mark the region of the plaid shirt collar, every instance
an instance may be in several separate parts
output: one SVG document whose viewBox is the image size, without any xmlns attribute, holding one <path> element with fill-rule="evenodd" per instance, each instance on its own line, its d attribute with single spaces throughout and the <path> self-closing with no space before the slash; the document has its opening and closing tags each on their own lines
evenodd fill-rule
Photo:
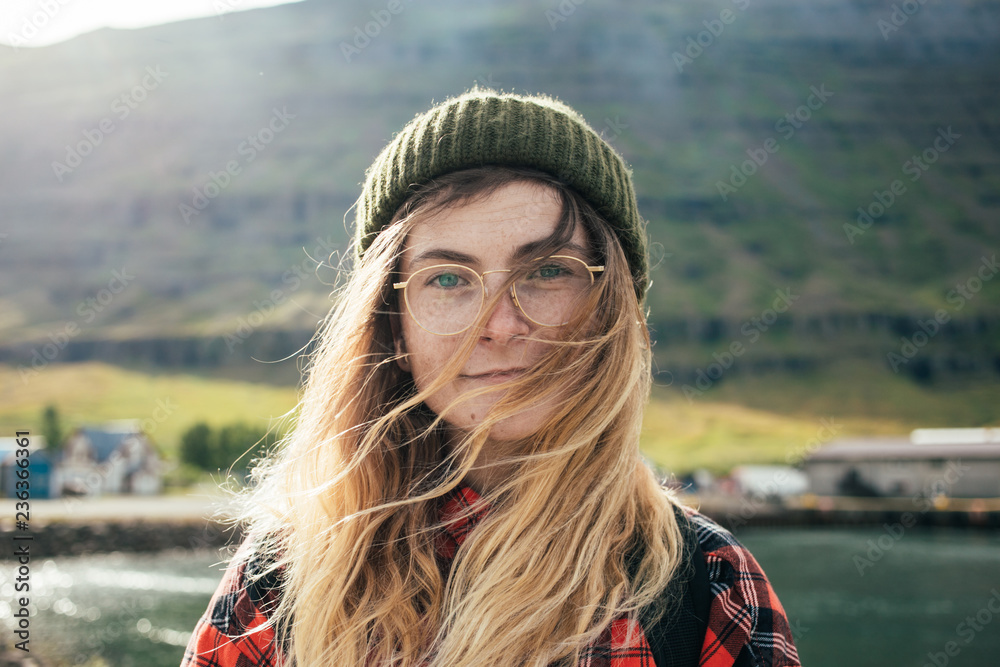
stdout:
<svg viewBox="0 0 1000 667">
<path fill-rule="evenodd" d="M 446 562 L 450 562 L 475 526 L 485 517 L 489 509 L 482 500 L 479 494 L 469 486 L 465 485 L 454 489 L 443 497 L 438 516 L 439 522 L 445 527 L 438 535 L 436 543 L 436 550 L 439 557 Z"/>
</svg>

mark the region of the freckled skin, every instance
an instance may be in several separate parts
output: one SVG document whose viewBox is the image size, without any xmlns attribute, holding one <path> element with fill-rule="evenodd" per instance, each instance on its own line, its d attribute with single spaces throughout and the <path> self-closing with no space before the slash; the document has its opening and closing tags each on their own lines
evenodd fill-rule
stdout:
<svg viewBox="0 0 1000 667">
<path fill-rule="evenodd" d="M 560 198 L 554 190 L 537 184 L 517 182 L 503 186 L 488 198 L 438 212 L 417 222 L 407 239 L 400 265 L 405 280 L 411 274 L 414 258 L 430 248 L 459 251 L 476 258 L 469 266 L 479 272 L 510 268 L 515 250 L 521 245 L 549 237 L 556 228 L 561 212 Z M 548 345 L 542 341 L 526 341 L 522 337 L 528 335 L 550 339 L 559 329 L 538 326 L 526 318 L 514 303 L 509 292 L 499 301 L 482 330 L 451 336 L 440 336 L 429 333 L 416 324 L 405 309 L 401 318 L 402 339 L 397 337 L 397 348 L 408 355 L 399 361 L 400 368 L 411 373 L 418 389 L 428 386 L 460 347 L 465 335 L 478 335 L 478 341 L 460 376 L 426 400 L 427 405 L 437 413 L 466 391 L 510 378 L 486 378 L 466 377 L 500 369 L 531 367 L 546 352 Z M 543 421 L 552 407 L 540 404 L 496 424 L 490 435 L 492 441 L 503 441 L 527 436 Z M 452 429 L 465 430 L 475 426 L 486 412 L 503 395 L 498 391 L 464 401 L 449 412 L 446 421 Z M 485 285 L 493 295 L 508 276 L 505 272 L 486 275 Z M 585 249 L 589 247 L 585 232 L 578 226 L 571 239 Z"/>
</svg>

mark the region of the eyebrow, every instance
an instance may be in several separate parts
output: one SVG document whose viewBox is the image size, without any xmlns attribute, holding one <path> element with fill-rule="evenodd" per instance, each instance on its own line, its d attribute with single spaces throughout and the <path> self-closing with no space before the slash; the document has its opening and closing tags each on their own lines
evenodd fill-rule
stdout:
<svg viewBox="0 0 1000 667">
<path fill-rule="evenodd" d="M 478 265 L 478 258 L 460 251 L 441 248 L 434 248 L 425 251 L 416 256 L 412 261 L 411 265 L 419 265 L 430 260 L 442 260 L 447 262 L 473 266 Z M 514 253 L 512 258 L 516 263 L 537 256 L 538 248 L 544 246 L 547 240 L 543 239 L 538 241 L 528 243 L 518 247 Z M 570 241 L 562 245 L 556 252 L 557 253 L 567 250 L 573 250 L 589 261 L 590 254 L 587 249 L 574 242 Z"/>
<path fill-rule="evenodd" d="M 465 253 L 453 250 L 435 248 L 423 252 L 413 259 L 412 264 L 417 265 L 425 262 L 429 260 L 443 260 L 449 262 L 461 264 L 476 264 L 476 258 Z"/>
</svg>

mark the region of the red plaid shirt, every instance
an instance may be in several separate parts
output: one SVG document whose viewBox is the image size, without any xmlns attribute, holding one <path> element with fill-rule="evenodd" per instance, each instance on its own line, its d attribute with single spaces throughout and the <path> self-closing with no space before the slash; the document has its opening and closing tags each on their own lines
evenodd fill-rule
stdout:
<svg viewBox="0 0 1000 667">
<path fill-rule="evenodd" d="M 801 667 L 784 609 L 756 560 L 730 533 L 696 511 L 684 509 L 695 529 L 699 544 L 705 556 L 712 597 L 708 625 L 699 663 L 700 667 Z M 274 632 L 267 624 L 268 618 L 253 601 L 244 581 L 245 559 L 227 570 L 205 613 L 199 621 L 189 641 L 181 667 L 277 667 L 281 662 Z M 656 667 L 648 642 L 637 621 L 620 617 L 585 652 L 579 667 Z M 462 487 L 449 494 L 442 507 L 441 518 L 447 529 L 438 537 L 437 550 L 446 565 L 451 561 L 458 548 L 485 513 L 485 508 L 469 516 L 468 511 L 480 498 L 470 487 Z M 277 591 L 265 593 L 263 607 L 268 608 L 277 599 Z"/>
</svg>

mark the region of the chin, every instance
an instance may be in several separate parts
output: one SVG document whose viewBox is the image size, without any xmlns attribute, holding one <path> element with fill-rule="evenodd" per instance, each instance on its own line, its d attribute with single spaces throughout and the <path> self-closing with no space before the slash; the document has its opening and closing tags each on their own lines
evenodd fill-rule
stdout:
<svg viewBox="0 0 1000 667">
<path fill-rule="evenodd" d="M 506 442 L 513 442 L 529 438 L 536 432 L 535 424 L 508 424 L 501 422 L 493 427 L 490 432 L 488 438 L 489 442 L 499 443 Z M 472 431 L 475 426 L 474 424 L 455 424 L 447 422 L 449 427 L 456 433 L 468 433 Z"/>
<path fill-rule="evenodd" d="M 490 432 L 490 439 L 499 442 L 519 440 L 527 438 L 533 435 L 537 432 L 540 422 L 535 419 L 526 419 L 520 416 L 516 416 L 502 421 L 493 427 Z"/>
<path fill-rule="evenodd" d="M 530 437 L 535 434 L 546 421 L 550 414 L 550 410 L 545 406 L 537 406 L 502 420 L 493 426 L 489 435 L 489 439 L 497 442 L 521 440 Z M 490 400 L 487 404 L 473 406 L 459 405 L 452 416 L 446 417 L 445 421 L 451 428 L 461 432 L 470 432 L 482 423 L 482 418 L 495 402 Z"/>
</svg>

